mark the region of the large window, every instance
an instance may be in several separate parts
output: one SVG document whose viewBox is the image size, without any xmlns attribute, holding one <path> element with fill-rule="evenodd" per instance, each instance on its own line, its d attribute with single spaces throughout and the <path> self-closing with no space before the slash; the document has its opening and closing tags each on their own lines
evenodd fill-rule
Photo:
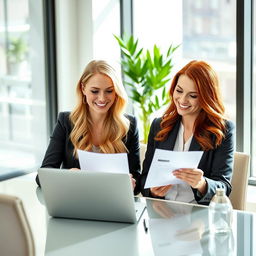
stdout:
<svg viewBox="0 0 256 256">
<path fill-rule="evenodd" d="M 93 0 L 92 3 L 93 32 L 93 59 L 103 59 L 115 64 L 119 65 L 120 59 L 120 52 L 117 41 L 115 40 L 114 35 L 120 35 L 120 5 L 119 0 L 111 0 L 113 1 L 105 0 Z"/>
<path fill-rule="evenodd" d="M 46 133 L 46 114 L 44 65 L 42 8 L 40 0 L 36 2 L 27 0 L 10 0 L 8 1 L 0 0 L 0 121 L 1 125 L 0 134 L 0 175 L 4 173 L 23 170 L 29 171 L 38 167 L 41 161 L 47 140 Z"/>
<path fill-rule="evenodd" d="M 215 69 L 219 76 L 222 88 L 222 92 L 227 114 L 230 119 L 235 121 L 236 117 L 236 21 L 236 0 L 225 1 L 221 0 L 210 1 L 196 0 L 161 0 L 160 2 L 155 0 L 134 0 L 134 34 L 139 39 L 143 46 L 152 49 L 154 44 L 158 44 L 164 51 L 172 43 L 176 45 L 181 44 L 179 51 L 175 56 L 173 74 L 185 64 L 194 59 L 200 59 L 209 62 Z"/>
</svg>

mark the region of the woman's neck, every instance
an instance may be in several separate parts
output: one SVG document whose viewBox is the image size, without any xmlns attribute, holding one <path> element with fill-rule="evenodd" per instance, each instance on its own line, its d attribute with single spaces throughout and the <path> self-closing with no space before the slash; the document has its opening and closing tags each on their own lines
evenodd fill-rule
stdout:
<svg viewBox="0 0 256 256">
<path fill-rule="evenodd" d="M 188 131 L 192 131 L 192 133 L 194 129 L 195 119 L 188 118 L 184 118 L 184 116 L 181 121 L 183 125 L 184 129 L 184 130 Z"/>
<path fill-rule="evenodd" d="M 184 118 L 183 116 L 182 121 L 182 123 L 184 128 L 183 139 L 184 145 L 193 134 L 194 133 L 194 129 L 195 119 L 189 118 Z"/>
<path fill-rule="evenodd" d="M 92 136 L 91 141 L 93 145 L 98 146 L 103 143 L 104 137 L 104 133 L 103 128 L 104 122 L 106 118 L 106 115 L 94 115 L 95 116 L 91 117 L 92 119 Z"/>
<path fill-rule="evenodd" d="M 102 127 L 104 122 L 106 118 L 106 117 L 105 113 L 104 115 L 91 115 L 92 122 L 93 128 Z"/>
</svg>

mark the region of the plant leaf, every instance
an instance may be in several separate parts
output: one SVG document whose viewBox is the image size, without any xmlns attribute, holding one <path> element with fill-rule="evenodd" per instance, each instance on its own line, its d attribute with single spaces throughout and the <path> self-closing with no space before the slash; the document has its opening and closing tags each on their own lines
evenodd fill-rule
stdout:
<svg viewBox="0 0 256 256">
<path fill-rule="evenodd" d="M 162 94 L 162 100 L 164 100 L 167 95 L 166 94 L 166 87 L 163 87 Z"/>
<path fill-rule="evenodd" d="M 143 51 L 143 48 L 141 48 L 135 56 L 135 59 L 139 58 L 139 57 Z"/>
<path fill-rule="evenodd" d="M 134 42 L 133 43 L 131 46 L 131 48 L 130 52 L 132 56 L 133 56 L 136 50 L 138 42 L 138 39 Z"/>
<path fill-rule="evenodd" d="M 116 35 L 114 35 L 115 39 L 117 40 L 119 45 L 123 48 L 126 48 L 125 45 L 124 41 L 121 39 L 123 38 L 121 38 Z"/>
</svg>

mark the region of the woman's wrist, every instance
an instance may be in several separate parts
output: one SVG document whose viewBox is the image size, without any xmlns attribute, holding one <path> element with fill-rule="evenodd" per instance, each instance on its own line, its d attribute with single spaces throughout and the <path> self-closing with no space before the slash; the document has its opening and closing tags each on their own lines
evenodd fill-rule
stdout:
<svg viewBox="0 0 256 256">
<path fill-rule="evenodd" d="M 197 189 L 202 195 L 205 195 L 207 190 L 207 183 L 204 177 L 202 177 L 202 180 L 201 180 L 199 185 Z"/>
</svg>

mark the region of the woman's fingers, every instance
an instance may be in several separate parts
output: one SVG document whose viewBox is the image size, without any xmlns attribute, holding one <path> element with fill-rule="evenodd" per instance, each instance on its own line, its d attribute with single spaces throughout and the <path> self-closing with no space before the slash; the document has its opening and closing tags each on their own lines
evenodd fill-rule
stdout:
<svg viewBox="0 0 256 256">
<path fill-rule="evenodd" d="M 80 171 L 80 169 L 76 168 L 72 168 L 69 170 L 74 171 Z"/>
<path fill-rule="evenodd" d="M 188 184 L 194 188 L 197 188 L 202 183 L 203 175 L 204 174 L 202 170 L 198 169 L 182 168 L 181 169 L 175 170 L 173 173 L 174 176 L 188 183 Z"/>
<path fill-rule="evenodd" d="M 191 169 L 183 168 L 181 169 L 175 170 L 173 173 L 174 176 L 182 180 L 187 183 L 193 188 L 198 189 L 199 192 L 203 194 L 205 194 L 207 189 L 207 184 L 205 179 L 203 175 L 204 175 L 204 172 L 200 169 Z"/>
<path fill-rule="evenodd" d="M 132 174 L 130 174 L 130 177 L 133 189 L 133 191 L 136 185 L 136 180 L 134 179 Z"/>
<path fill-rule="evenodd" d="M 165 185 L 167 186 L 163 186 L 150 188 L 151 193 L 153 196 L 164 197 L 167 193 L 170 188 L 171 190 L 172 185 Z"/>
</svg>

